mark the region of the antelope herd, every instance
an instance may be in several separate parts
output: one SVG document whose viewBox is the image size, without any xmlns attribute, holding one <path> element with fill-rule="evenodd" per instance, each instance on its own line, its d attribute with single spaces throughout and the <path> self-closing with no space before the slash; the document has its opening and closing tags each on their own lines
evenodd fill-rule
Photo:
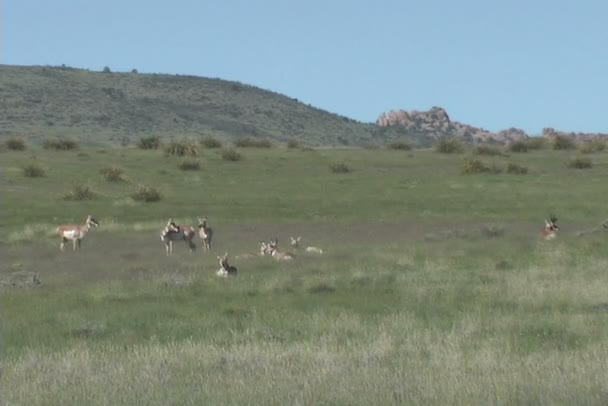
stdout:
<svg viewBox="0 0 608 406">
<path fill-rule="evenodd" d="M 195 238 L 197 233 L 201 241 L 201 245 L 204 252 L 210 252 L 213 235 L 213 229 L 209 227 L 207 217 L 198 218 L 198 233 L 190 225 L 179 225 L 170 217 L 165 227 L 161 230 L 160 237 L 165 246 L 165 252 L 168 257 L 173 253 L 173 243 L 177 241 L 184 241 L 192 253 L 196 249 Z M 81 248 L 82 241 L 88 232 L 94 227 L 98 227 L 101 225 L 89 214 L 82 225 L 68 224 L 59 226 L 56 231 L 61 239 L 60 249 L 63 253 L 67 241 L 72 241 L 74 251 Z M 280 251 L 278 247 L 278 238 L 276 237 L 267 242 L 260 240 L 260 250 L 256 253 L 248 253 L 237 255 L 236 259 L 244 259 L 258 257 L 269 256 L 278 261 L 293 261 L 297 256 L 290 252 Z M 555 238 L 559 229 L 556 215 L 550 214 L 549 219 L 545 219 L 545 225 L 541 232 L 542 237 L 546 240 L 551 240 Z M 221 268 L 215 273 L 219 276 L 236 276 L 238 269 L 228 263 L 228 252 L 221 256 L 217 256 Z M 301 236 L 290 238 L 291 249 L 296 250 L 300 249 Z M 323 254 L 323 249 L 313 246 L 307 246 L 303 251 L 313 254 Z M 603 227 L 608 229 L 608 223 L 604 223 Z"/>
</svg>

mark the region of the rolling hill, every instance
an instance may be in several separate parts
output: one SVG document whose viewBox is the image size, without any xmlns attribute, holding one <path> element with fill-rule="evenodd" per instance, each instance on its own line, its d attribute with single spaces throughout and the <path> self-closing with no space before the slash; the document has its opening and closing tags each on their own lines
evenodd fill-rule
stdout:
<svg viewBox="0 0 608 406">
<path fill-rule="evenodd" d="M 295 138 L 308 145 L 359 145 L 374 142 L 374 138 L 386 132 L 374 124 L 366 124 L 313 107 L 286 96 L 245 84 L 217 79 L 180 75 L 98 72 L 64 67 L 0 65 L 0 136 L 20 136 L 35 142 L 50 136 L 65 136 L 89 144 L 119 144 L 132 142 L 143 136 L 156 135 L 164 138 L 208 135 L 227 139 L 247 136 L 268 138 L 277 142 Z"/>
</svg>

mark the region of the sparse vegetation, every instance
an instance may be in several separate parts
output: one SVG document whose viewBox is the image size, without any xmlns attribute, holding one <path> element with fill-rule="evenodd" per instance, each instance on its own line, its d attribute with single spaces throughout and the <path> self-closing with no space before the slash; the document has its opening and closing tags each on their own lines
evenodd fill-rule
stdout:
<svg viewBox="0 0 608 406">
<path fill-rule="evenodd" d="M 26 149 L 26 144 L 24 140 L 20 138 L 10 138 L 5 141 L 5 146 L 8 150 L 17 151 L 22 151 Z"/>
<path fill-rule="evenodd" d="M 148 137 L 144 137 L 140 138 L 137 144 L 140 149 L 151 150 L 155 150 L 160 148 L 161 146 L 161 141 L 159 136 L 146 136 Z"/>
<path fill-rule="evenodd" d="M 100 173 L 107 181 L 112 182 L 121 182 L 125 180 L 124 177 L 124 171 L 121 169 L 117 167 L 112 166 L 110 167 L 105 167 L 99 170 Z"/>
<path fill-rule="evenodd" d="M 35 163 L 30 163 L 23 167 L 23 172 L 24 176 L 32 178 L 43 177 L 45 176 L 45 171 L 42 167 Z"/>
<path fill-rule="evenodd" d="M 131 195 L 131 198 L 136 201 L 147 202 L 157 202 L 162 199 L 162 195 L 160 191 L 155 187 L 142 184 L 139 184 Z"/>
<path fill-rule="evenodd" d="M 397 150 L 409 151 L 412 149 L 412 145 L 408 142 L 404 141 L 396 141 L 389 143 L 387 146 L 388 149 Z"/>
<path fill-rule="evenodd" d="M 604 140 L 600 139 L 593 139 L 592 141 L 586 142 L 581 143 L 579 147 L 580 152 L 586 154 L 596 153 L 604 151 L 606 147 L 606 143 Z"/>
<path fill-rule="evenodd" d="M 198 149 L 196 143 L 190 140 L 183 139 L 178 141 L 174 140 L 169 143 L 165 148 L 165 152 L 167 155 L 180 156 L 198 156 Z"/>
<path fill-rule="evenodd" d="M 266 138 L 244 137 L 243 138 L 239 138 L 234 141 L 234 146 L 240 148 L 270 148 L 273 146 L 271 141 Z"/>
<path fill-rule="evenodd" d="M 43 141 L 43 149 L 50 149 L 60 151 L 65 151 L 74 150 L 78 149 L 78 143 L 73 140 L 62 138 L 56 139 L 47 139 Z"/>
<path fill-rule="evenodd" d="M 290 138 L 287 142 L 287 148 L 290 149 L 297 149 L 301 147 L 301 144 L 298 140 L 294 138 Z"/>
<path fill-rule="evenodd" d="M 334 163 L 330 164 L 330 169 L 332 173 L 341 174 L 349 173 L 353 171 L 352 170 L 345 162 L 337 162 L 339 163 Z"/>
<path fill-rule="evenodd" d="M 574 158 L 570 160 L 569 159 L 568 166 L 569 168 L 580 169 L 587 169 L 592 168 L 593 164 L 590 158 L 578 157 L 578 158 Z"/>
<path fill-rule="evenodd" d="M 91 200 L 96 198 L 96 194 L 90 186 L 86 184 L 75 184 L 64 196 L 64 200 L 81 201 Z"/>
<path fill-rule="evenodd" d="M 474 154 L 477 155 L 497 156 L 503 154 L 501 148 L 495 146 L 487 145 L 477 145 L 473 151 Z"/>
<path fill-rule="evenodd" d="M 239 152 L 232 148 L 227 148 L 229 149 L 224 149 L 221 154 L 223 160 L 232 162 L 236 162 L 242 160 L 242 156 Z"/>
<path fill-rule="evenodd" d="M 526 140 L 527 148 L 530 150 L 540 150 L 546 147 L 546 140 L 544 137 L 536 136 L 534 137 L 530 137 Z"/>
<path fill-rule="evenodd" d="M 552 143 L 552 148 L 555 150 L 567 150 L 574 149 L 576 148 L 576 144 L 574 140 L 568 137 L 559 135 L 553 138 Z"/>
<path fill-rule="evenodd" d="M 200 142 L 203 147 L 209 149 L 213 149 L 222 148 L 223 145 L 221 141 L 214 137 L 208 137 L 210 136 L 202 138 Z"/>
<path fill-rule="evenodd" d="M 178 165 L 179 169 L 186 171 L 187 170 L 191 171 L 200 170 L 200 161 L 196 160 L 189 159 L 181 161 Z"/>
<path fill-rule="evenodd" d="M 530 145 L 529 141 L 520 140 L 511 143 L 508 145 L 508 149 L 510 152 L 517 153 L 526 153 L 530 147 Z"/>
<path fill-rule="evenodd" d="M 465 159 L 462 171 L 463 174 L 468 174 L 489 173 L 496 174 L 502 172 L 502 169 L 494 164 L 490 165 L 485 164 L 482 160 L 469 158 Z"/>
<path fill-rule="evenodd" d="M 513 163 L 509 163 L 507 166 L 507 170 L 506 171 L 507 173 L 512 174 L 523 175 L 528 173 L 528 168 L 524 166 L 517 164 Z"/>
<path fill-rule="evenodd" d="M 456 138 L 443 138 L 436 142 L 435 148 L 436 152 L 447 154 L 460 153 L 464 152 L 465 148 L 463 142 Z"/>
</svg>

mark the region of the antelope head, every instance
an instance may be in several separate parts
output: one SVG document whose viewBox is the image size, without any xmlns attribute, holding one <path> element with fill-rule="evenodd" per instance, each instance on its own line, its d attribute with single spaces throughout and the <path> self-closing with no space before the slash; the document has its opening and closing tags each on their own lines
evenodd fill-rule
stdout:
<svg viewBox="0 0 608 406">
<path fill-rule="evenodd" d="M 94 219 L 91 215 L 88 215 L 85 221 L 85 224 L 90 228 L 94 227 L 98 227 L 100 226 L 99 222 Z"/>
<path fill-rule="evenodd" d="M 292 248 L 298 248 L 301 240 L 301 236 L 296 237 L 298 238 L 290 237 L 290 243 Z"/>
<path fill-rule="evenodd" d="M 549 240 L 555 238 L 556 235 L 559 228 L 556 223 L 558 219 L 555 215 L 551 214 L 550 213 L 549 219 L 545 221 L 545 226 L 543 230 L 543 234 L 545 239 Z"/>
</svg>

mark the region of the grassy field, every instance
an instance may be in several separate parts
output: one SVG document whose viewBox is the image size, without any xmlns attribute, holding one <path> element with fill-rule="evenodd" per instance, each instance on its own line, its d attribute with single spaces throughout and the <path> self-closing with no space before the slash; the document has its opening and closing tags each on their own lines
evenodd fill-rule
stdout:
<svg viewBox="0 0 608 406">
<path fill-rule="evenodd" d="M 528 167 L 527 175 L 505 173 L 462 174 L 467 155 L 439 154 L 432 151 L 253 149 L 238 149 L 243 158 L 236 162 L 223 161 L 220 150 L 201 150 L 199 170 L 185 171 L 177 167 L 184 159 L 136 149 L 85 149 L 63 152 L 29 148 L 24 151 L 0 151 L 0 404 L 19 405 L 85 404 L 90 405 L 369 404 L 606 404 L 608 397 L 608 296 L 606 210 L 608 153 L 591 154 L 592 168 L 575 170 L 567 165 L 577 151 L 542 151 L 475 158 L 502 170 L 510 163 Z M 170 216 L 193 226 L 200 216 L 208 216 L 215 235 L 211 253 L 189 252 L 185 244 L 177 244 L 172 257 L 166 257 L 158 234 Z M 81 223 L 89 213 L 102 223 L 85 238 L 81 252 L 60 252 L 54 230 L 59 223 Z M 281 264 L 268 257 L 236 259 L 239 254 L 256 252 L 260 242 L 277 236 L 283 249 L 296 253 L 295 261 Z M 549 212 L 557 214 L 562 230 L 555 241 L 542 241 L 539 232 Z M 217 255 L 228 251 L 240 276 L 224 279 L 216 277 Z M 135 202 L 130 196 L 139 184 L 155 187 L 164 195 L 159 202 Z M 323 247 L 323 256 L 288 248 L 289 236 L 302 235 L 302 244 Z M 96 194 L 92 200 L 64 200 L 71 189 L 86 184 Z M 43 169 L 44 177 L 25 177 L 23 168 L 32 163 Z M 100 170 L 118 167 L 123 180 L 107 181 Z M 333 173 L 339 163 L 350 171 Z"/>
</svg>

